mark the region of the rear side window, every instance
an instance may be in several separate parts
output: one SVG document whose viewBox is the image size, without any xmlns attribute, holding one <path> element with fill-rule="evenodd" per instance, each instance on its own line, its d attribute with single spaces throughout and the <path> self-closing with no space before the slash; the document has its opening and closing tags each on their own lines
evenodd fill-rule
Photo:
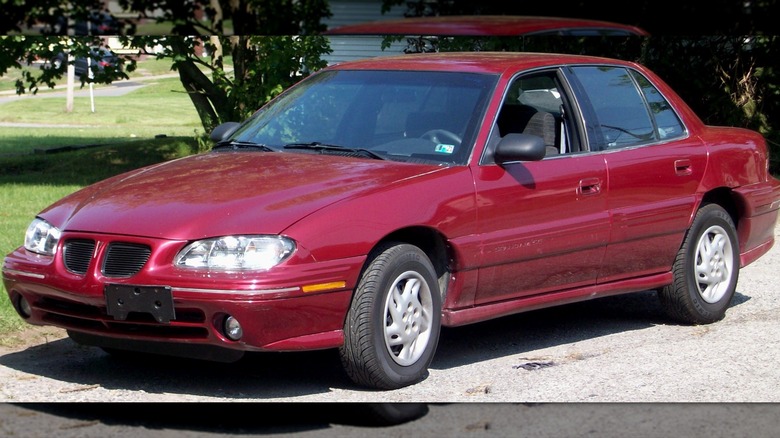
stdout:
<svg viewBox="0 0 780 438">
<path fill-rule="evenodd" d="M 618 67 L 594 66 L 580 66 L 571 69 L 585 94 L 585 99 L 581 99 L 586 117 L 586 125 L 590 150 L 604 150 L 651 143 L 683 135 L 684 128 L 669 104 L 653 85 L 639 73 Z"/>
</svg>

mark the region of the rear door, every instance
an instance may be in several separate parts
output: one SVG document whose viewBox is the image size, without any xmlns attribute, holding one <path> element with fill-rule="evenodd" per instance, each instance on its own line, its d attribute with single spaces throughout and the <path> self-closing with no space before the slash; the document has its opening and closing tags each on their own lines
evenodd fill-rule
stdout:
<svg viewBox="0 0 780 438">
<path fill-rule="evenodd" d="M 599 283 L 669 271 L 695 208 L 697 202 L 696 191 L 706 166 L 706 150 L 697 138 L 691 138 L 673 108 L 655 86 L 638 71 L 622 67 L 582 66 L 566 69 L 571 83 L 580 88 L 579 103 L 583 111 L 589 147 L 595 151 L 601 151 L 607 165 L 610 192 L 608 202 L 612 228 Z"/>
</svg>

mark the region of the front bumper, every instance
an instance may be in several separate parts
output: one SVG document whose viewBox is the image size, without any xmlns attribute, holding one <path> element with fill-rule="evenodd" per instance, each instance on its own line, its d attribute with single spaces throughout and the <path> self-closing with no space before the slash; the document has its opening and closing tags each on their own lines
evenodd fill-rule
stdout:
<svg viewBox="0 0 780 438">
<path fill-rule="evenodd" d="M 170 263 L 155 264 L 157 253 L 168 251 L 164 245 L 151 244 L 153 255 L 148 265 L 130 278 L 106 278 L 97 267 L 82 275 L 76 275 L 64 268 L 58 256 L 42 257 L 20 248 L 7 256 L 3 264 L 3 281 L 14 308 L 29 324 L 57 326 L 86 339 L 111 341 L 109 347 L 123 346 L 122 339 L 128 346 L 145 344 L 203 346 L 238 351 L 293 351 L 339 347 L 343 342 L 343 324 L 363 258 L 323 262 L 300 263 L 267 275 L 232 273 L 195 273 L 173 268 Z M 170 287 L 175 317 L 160 323 L 151 313 L 132 312 L 119 318 L 109 313 L 104 290 L 110 284 Z M 240 322 L 243 334 L 239 340 L 231 340 L 226 334 L 224 324 L 229 315 Z M 93 266 L 101 266 L 97 259 Z"/>
</svg>

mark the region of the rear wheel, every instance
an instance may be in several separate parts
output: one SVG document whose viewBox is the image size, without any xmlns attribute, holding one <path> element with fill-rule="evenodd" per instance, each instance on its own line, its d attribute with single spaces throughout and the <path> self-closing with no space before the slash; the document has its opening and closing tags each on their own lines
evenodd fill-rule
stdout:
<svg viewBox="0 0 780 438">
<path fill-rule="evenodd" d="M 674 283 L 659 290 L 659 296 L 666 312 L 673 318 L 684 323 L 705 324 L 714 322 L 723 318 L 735 291 L 739 272 L 739 252 L 734 222 L 723 208 L 715 204 L 708 204 L 699 209 L 673 264 Z"/>
<path fill-rule="evenodd" d="M 345 341 L 340 350 L 341 361 L 347 374 L 355 382 L 361 385 L 381 389 L 395 389 L 418 382 L 425 377 L 437 345 L 440 331 L 441 299 L 434 268 L 428 257 L 417 247 L 407 244 L 387 244 L 376 250 L 359 282 L 344 327 Z"/>
</svg>

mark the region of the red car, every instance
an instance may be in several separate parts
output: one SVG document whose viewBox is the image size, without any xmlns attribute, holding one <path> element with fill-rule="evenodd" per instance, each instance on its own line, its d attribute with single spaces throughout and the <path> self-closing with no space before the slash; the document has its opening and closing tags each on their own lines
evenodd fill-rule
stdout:
<svg viewBox="0 0 780 438">
<path fill-rule="evenodd" d="M 520 36 L 524 35 L 555 36 L 649 36 L 648 31 L 636 26 L 600 20 L 576 18 L 536 16 L 487 15 L 465 15 L 461 16 L 438 16 L 399 18 L 339 26 L 324 32 L 328 35 L 425 35 L 448 36 Z"/>
<path fill-rule="evenodd" d="M 110 351 L 132 350 L 236 361 L 244 352 L 339 348 L 345 371 L 357 384 L 375 388 L 398 388 L 424 379 L 436 348 L 441 326 L 457 326 L 535 309 L 618 294 L 656 289 L 670 316 L 683 323 L 704 324 L 723 319 L 737 284 L 739 269 L 761 257 L 772 247 L 780 202 L 780 182 L 769 174 L 766 140 L 746 129 L 706 126 L 664 81 L 639 64 L 575 55 L 483 52 L 406 55 L 345 63 L 319 71 L 285 92 L 242 123 L 223 124 L 211 134 L 216 143 L 210 152 L 139 169 L 84 188 L 43 210 L 31 223 L 22 246 L 4 258 L 3 281 L 17 312 L 30 323 L 64 327 L 75 341 Z"/>
</svg>

